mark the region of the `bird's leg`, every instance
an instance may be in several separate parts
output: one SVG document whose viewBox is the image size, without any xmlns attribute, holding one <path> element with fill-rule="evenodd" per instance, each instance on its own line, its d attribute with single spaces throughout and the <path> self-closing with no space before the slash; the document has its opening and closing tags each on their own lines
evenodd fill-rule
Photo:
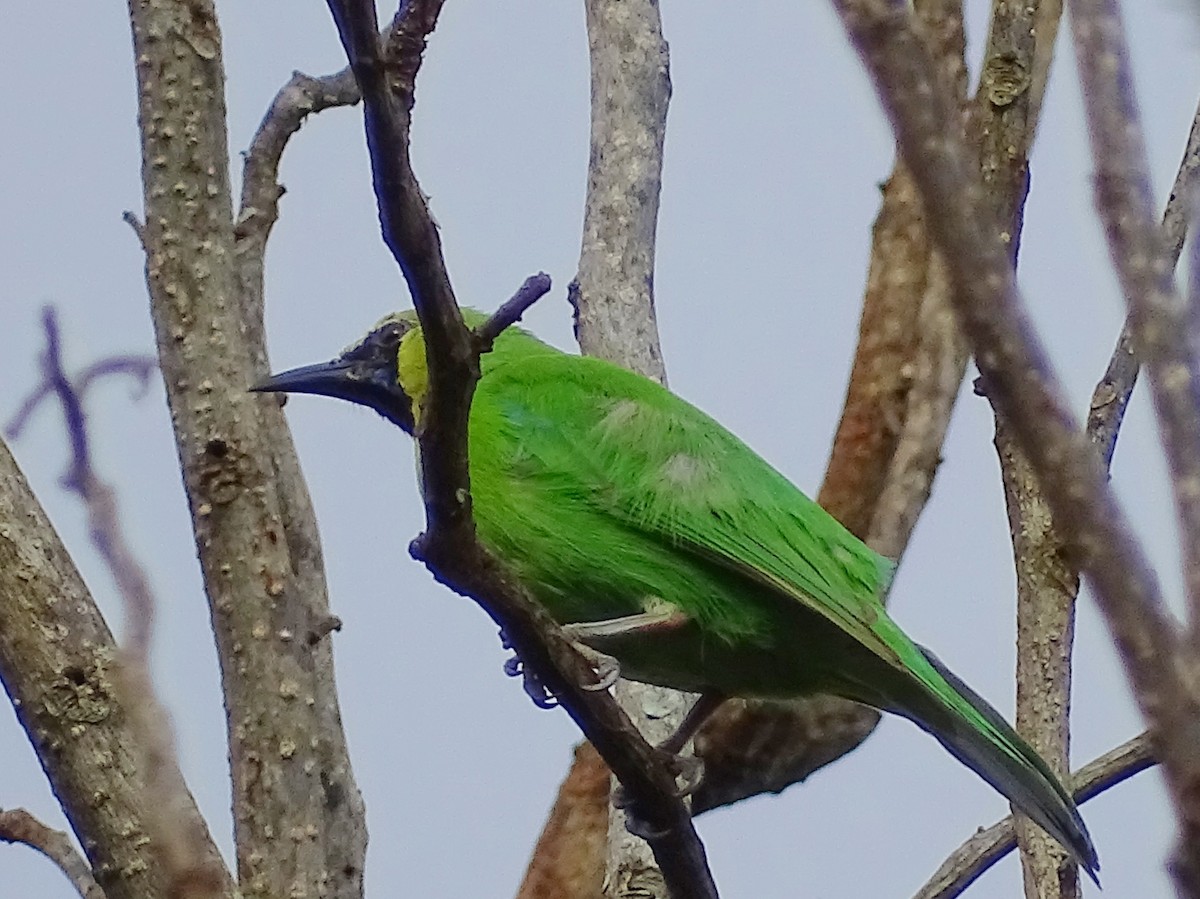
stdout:
<svg viewBox="0 0 1200 899">
<path fill-rule="evenodd" d="M 693 793 L 702 782 L 704 770 L 703 761 L 695 756 L 683 756 L 679 754 L 699 728 L 727 698 L 723 693 L 711 692 L 702 693 L 687 713 L 680 725 L 672 735 L 657 745 L 656 749 L 668 755 L 667 762 L 677 779 L 678 796 L 685 797 Z M 626 810 L 627 828 L 636 835 L 645 836 L 642 832 L 646 825 L 631 807 L 630 797 L 619 782 L 613 789 L 612 800 L 615 807 Z"/>
<path fill-rule="evenodd" d="M 727 698 L 725 695 L 714 691 L 702 693 L 693 705 L 675 732 L 660 744 L 658 748 L 675 756 L 679 754 L 687 743 L 704 723 Z"/>
<path fill-rule="evenodd" d="M 589 662 L 595 670 L 598 680 L 595 684 L 585 685 L 584 689 L 595 691 L 608 690 L 620 676 L 620 666 L 617 659 L 603 651 L 597 644 L 604 645 L 607 640 L 632 635 L 648 635 L 674 629 L 688 622 L 688 617 L 672 608 L 652 611 L 606 620 L 587 622 L 575 622 L 564 625 L 564 630 L 574 643 L 577 649 Z"/>
<path fill-rule="evenodd" d="M 577 622 L 565 625 L 564 629 L 571 638 L 588 646 L 594 641 L 602 643 L 607 639 L 635 635 L 651 635 L 675 630 L 689 623 L 691 619 L 686 615 L 673 607 L 669 607 L 606 620 L 587 622 Z"/>
<path fill-rule="evenodd" d="M 573 640 L 573 646 L 583 656 L 594 671 L 597 679 L 596 683 L 581 685 L 584 690 L 594 692 L 602 692 L 614 685 L 620 676 L 620 666 L 618 660 L 577 640 Z"/>
</svg>

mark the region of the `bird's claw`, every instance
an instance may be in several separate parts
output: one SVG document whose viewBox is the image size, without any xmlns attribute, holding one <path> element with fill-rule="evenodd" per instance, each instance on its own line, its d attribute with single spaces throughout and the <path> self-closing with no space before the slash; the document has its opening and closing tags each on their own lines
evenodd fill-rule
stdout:
<svg viewBox="0 0 1200 899">
<path fill-rule="evenodd" d="M 595 692 L 605 691 L 615 684 L 620 676 L 620 666 L 618 660 L 575 640 L 572 644 L 594 670 L 596 683 L 581 684 L 583 690 Z M 531 669 L 525 665 L 515 650 L 513 655 L 504 662 L 504 672 L 509 677 L 522 677 L 524 689 L 539 708 L 555 708 L 559 703 Z M 501 645 L 506 649 L 514 649 L 503 629 L 500 633 Z"/>
<path fill-rule="evenodd" d="M 655 827 L 630 809 L 625 810 L 625 824 L 628 832 L 648 842 L 660 840 L 667 836 L 669 832 L 667 828 Z"/>
<path fill-rule="evenodd" d="M 525 666 L 519 656 L 515 654 L 504 662 L 504 671 L 507 676 L 514 677 L 521 677 L 524 690 L 538 708 L 549 709 L 555 708 L 559 702 L 546 688 L 532 670 Z"/>
<path fill-rule="evenodd" d="M 676 779 L 677 797 L 684 798 L 690 796 L 699 788 L 703 781 L 705 765 L 702 759 L 696 756 L 674 755 L 671 764 L 672 769 Z"/>
<path fill-rule="evenodd" d="M 611 798 L 612 805 L 624 812 L 626 828 L 630 833 L 648 841 L 664 838 L 669 832 L 665 829 L 655 827 L 637 812 L 637 801 L 622 784 L 618 783 L 613 788 Z M 693 756 L 671 755 L 666 762 L 675 776 L 676 784 L 675 797 L 684 798 L 692 794 L 699 786 L 703 779 L 704 764 L 702 760 Z"/>
<path fill-rule="evenodd" d="M 695 792 L 703 781 L 704 761 L 696 756 L 662 753 L 664 762 L 675 778 L 676 789 L 672 794 L 678 798 L 686 798 Z M 631 833 L 646 838 L 641 830 L 648 829 L 648 825 L 633 810 L 637 801 L 622 784 L 618 783 L 612 789 L 611 800 L 613 806 L 626 812 L 627 826 Z"/>
<path fill-rule="evenodd" d="M 592 692 L 602 692 L 607 690 L 615 684 L 620 677 L 620 665 L 617 659 L 579 642 L 575 642 L 574 647 L 585 659 L 592 668 L 597 679 L 595 683 L 581 685 L 584 690 Z"/>
</svg>

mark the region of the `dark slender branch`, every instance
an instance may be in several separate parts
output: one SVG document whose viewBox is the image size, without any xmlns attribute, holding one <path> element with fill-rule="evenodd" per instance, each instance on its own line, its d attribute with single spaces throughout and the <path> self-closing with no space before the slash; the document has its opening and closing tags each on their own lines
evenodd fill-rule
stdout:
<svg viewBox="0 0 1200 899">
<path fill-rule="evenodd" d="M 605 757 L 637 805 L 639 815 L 656 834 L 651 842 L 668 884 L 676 895 L 703 898 L 717 895 L 700 842 L 663 759 L 640 736 L 609 695 L 587 691 L 580 686 L 594 680 L 592 671 L 548 615 L 477 542 L 471 513 L 466 448 L 467 417 L 478 370 L 478 355 L 470 333 L 463 324 L 445 267 L 438 233 L 411 167 L 409 155 L 409 116 L 424 43 L 435 24 L 441 0 L 412 0 L 402 7 L 388 47 L 400 48 L 385 67 L 377 32 L 374 4 L 368 0 L 328 0 L 348 59 L 362 89 L 366 135 L 384 239 L 406 278 L 423 329 L 430 380 L 429 394 L 419 437 L 423 484 L 426 496 L 427 532 L 415 541 L 411 550 L 449 587 L 474 598 L 499 623 L 526 666 L 532 668 Z"/>
<path fill-rule="evenodd" d="M 255 346 L 262 346 L 263 269 L 268 239 L 279 214 L 279 202 L 286 190 L 278 180 L 282 156 L 290 140 L 299 130 L 308 116 L 330 108 L 353 105 L 360 101 L 361 95 L 352 71 L 347 67 L 336 73 L 316 78 L 297 71 L 272 99 L 243 157 L 242 185 L 235 227 L 238 276 L 243 285 L 241 300 L 246 306 L 244 317 L 255 333 Z"/>
<path fill-rule="evenodd" d="M 482 325 L 474 331 L 480 353 L 490 351 L 494 341 L 504 329 L 517 322 L 532 304 L 550 291 L 552 282 L 548 274 L 541 272 L 527 278 L 513 296 L 508 300 Z"/>
<path fill-rule="evenodd" d="M 262 199 L 276 200 L 283 190 L 276 183 L 280 161 L 288 142 L 298 131 L 308 116 L 330 108 L 356 104 L 362 98 L 353 74 L 348 67 L 336 73 L 320 77 L 314 77 L 298 71 L 279 89 L 267 109 L 244 155 L 243 181 L 238 222 L 238 238 L 244 237 L 249 220 L 260 216 L 266 211 L 262 207 Z"/>
<path fill-rule="evenodd" d="M 1106 467 L 1111 464 L 1120 427 L 1139 373 L 1139 361 L 1134 350 L 1131 321 L 1127 318 L 1105 372 L 1094 390 L 1087 418 L 1087 433 L 1099 450 Z M 1191 126 L 1184 153 L 1164 212 L 1161 226 L 1170 268 L 1175 269 L 1187 236 L 1188 222 L 1193 210 L 1197 173 L 1200 169 L 1200 105 Z"/>
<path fill-rule="evenodd" d="M 913 899 L 954 899 L 987 870 L 1016 847 L 1015 817 L 1011 815 L 993 825 L 976 833 L 949 856 L 938 870 L 915 895 Z M 1142 733 L 1082 767 L 1072 778 L 1074 798 L 1082 804 L 1155 764 L 1148 733 Z"/>
<path fill-rule="evenodd" d="M 954 288 L 954 304 L 963 330 L 972 345 L 990 397 L 995 401 L 1037 474 L 1072 562 L 1088 575 L 1171 784 L 1176 773 L 1190 784 L 1197 759 L 1191 739 L 1198 718 L 1195 700 L 1176 663 L 1181 634 L 1163 602 L 1160 586 L 1112 491 L 1095 452 L 1074 421 L 1048 359 L 1025 314 L 1005 247 L 989 232 L 981 214 L 981 188 L 970 167 L 967 151 L 952 125 L 955 113 L 951 98 L 935 76 L 931 60 L 914 30 L 906 4 L 893 0 L 833 0 L 869 72 L 929 211 L 931 231 L 944 252 Z"/>
<path fill-rule="evenodd" d="M 82 899 L 105 899 L 104 892 L 97 882 L 88 863 L 75 849 L 68 835 L 64 832 L 51 829 L 24 809 L 0 811 L 0 842 L 26 845 L 38 851 L 53 863 L 70 881 Z"/>
<path fill-rule="evenodd" d="M 352 70 L 347 66 L 338 72 L 318 78 L 297 72 L 279 89 L 265 113 L 243 157 L 242 187 L 234 231 L 236 243 L 236 275 L 240 285 L 241 317 L 260 374 L 267 370 L 263 313 L 266 247 L 279 213 L 279 204 L 287 189 L 279 182 L 279 170 L 285 149 L 309 116 L 331 108 L 358 104 L 362 96 Z M 315 524 L 296 461 L 290 436 L 280 418 L 269 441 L 277 469 L 296 475 L 281 474 L 279 491 L 282 504 L 290 507 L 283 521 L 291 542 L 317 543 Z M 365 855 L 365 830 L 354 851 L 357 860 L 347 863 L 359 868 Z M 317 568 L 312 587 L 324 595 L 323 573 Z M 400 21 L 399 12 L 381 39 L 387 39 Z M 346 833 L 336 822 L 328 822 L 331 832 Z M 333 859 L 332 864 L 344 867 L 346 863 Z"/>
<path fill-rule="evenodd" d="M 132 398 L 140 399 L 149 388 L 151 376 L 157 369 L 157 361 L 151 356 L 129 355 L 107 357 L 88 366 L 72 379 L 80 395 L 86 395 L 94 381 L 116 374 L 126 374 L 136 379 L 138 387 Z M 44 380 L 29 396 L 2 430 L 9 439 L 18 440 L 30 417 L 44 399 L 52 394 L 52 386 Z"/>
</svg>

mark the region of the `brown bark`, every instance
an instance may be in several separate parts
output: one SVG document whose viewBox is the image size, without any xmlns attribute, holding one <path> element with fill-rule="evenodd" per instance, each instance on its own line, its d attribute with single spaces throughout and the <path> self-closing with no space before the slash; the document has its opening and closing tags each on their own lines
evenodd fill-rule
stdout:
<svg viewBox="0 0 1200 899">
<path fill-rule="evenodd" d="M 128 710 L 116 695 L 115 668 L 118 652 L 108 628 L 69 556 L 6 447 L 0 442 L 0 677 L 27 735 L 108 899 L 160 899 L 166 894 L 168 875 L 154 845 L 145 773 L 140 766 L 139 740 Z M 205 841 L 212 870 L 224 872 L 224 865 L 190 796 L 187 806 L 176 810 Z M 225 872 L 222 892 L 232 896 L 233 886 Z"/>
</svg>

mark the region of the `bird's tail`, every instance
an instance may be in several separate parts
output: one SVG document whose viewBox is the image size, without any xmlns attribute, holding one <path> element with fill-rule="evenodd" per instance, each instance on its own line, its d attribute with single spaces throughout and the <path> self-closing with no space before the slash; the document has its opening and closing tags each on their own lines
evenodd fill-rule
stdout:
<svg viewBox="0 0 1200 899">
<path fill-rule="evenodd" d="M 893 710 L 909 718 L 940 741 L 949 752 L 977 773 L 1070 851 L 1092 880 L 1098 884 L 1099 863 L 1096 851 L 1074 800 L 1038 753 L 982 698 L 953 673 L 930 650 L 917 646 L 934 672 L 958 695 L 948 696 L 934 684 L 919 677 L 927 691 L 926 701 Z"/>
</svg>

